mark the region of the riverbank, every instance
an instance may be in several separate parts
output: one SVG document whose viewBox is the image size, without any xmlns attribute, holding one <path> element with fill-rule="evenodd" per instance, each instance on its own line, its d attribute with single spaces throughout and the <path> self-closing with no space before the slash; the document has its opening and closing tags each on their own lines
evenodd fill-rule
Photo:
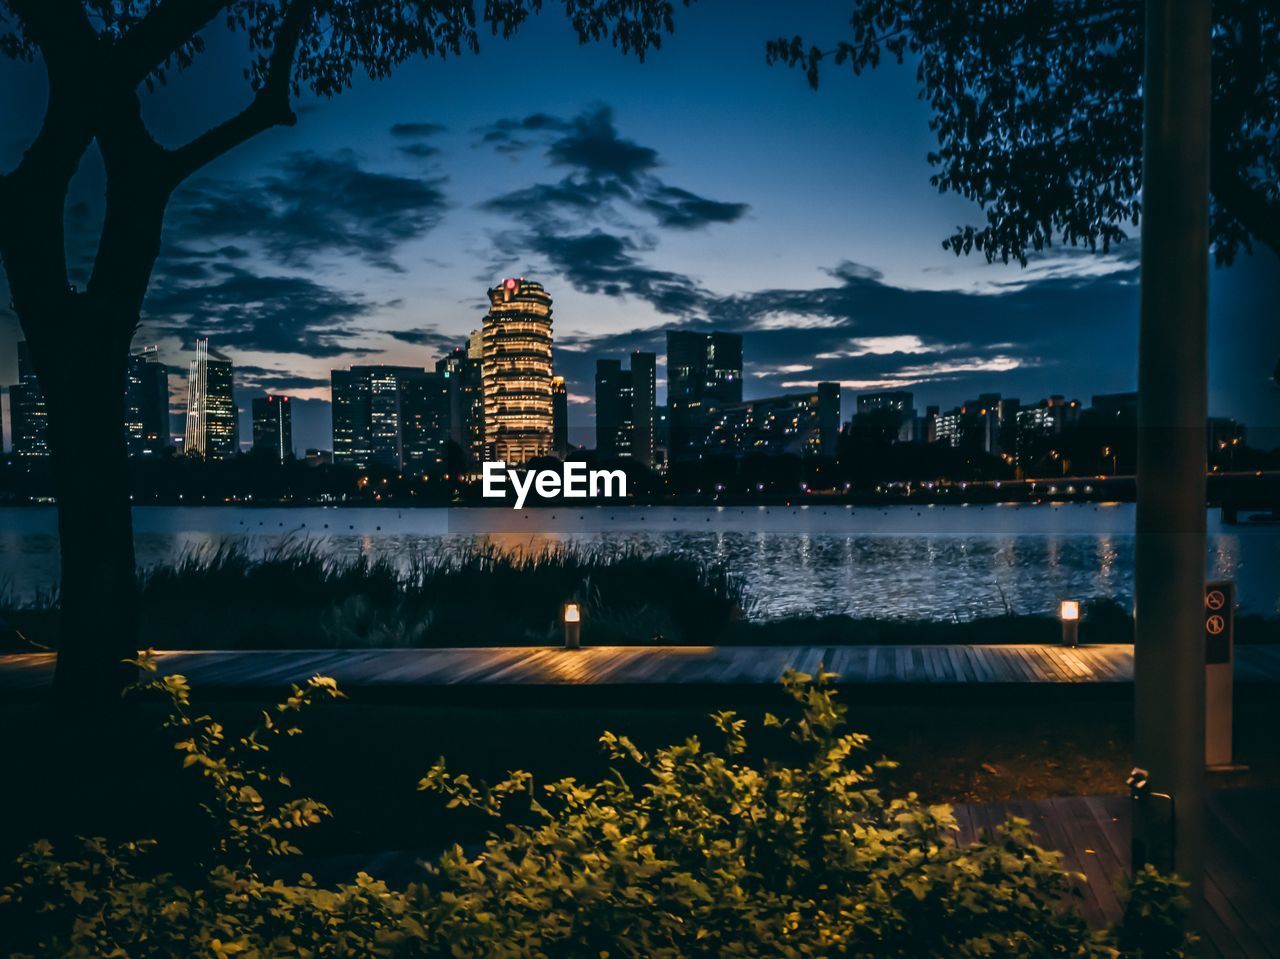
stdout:
<svg viewBox="0 0 1280 959">
<path fill-rule="evenodd" d="M 727 564 L 602 542 L 510 549 L 491 543 L 414 554 L 402 559 L 334 556 L 321 540 L 287 540 L 259 555 L 238 542 L 187 551 L 176 562 L 149 567 L 140 572 L 141 624 L 138 643 L 141 648 L 234 650 L 483 647 L 541 647 L 561 645 L 563 605 L 574 601 L 582 610 L 582 643 L 597 646 L 711 645 L 784 646 L 999 644 L 1057 643 L 1062 627 L 1054 615 L 1017 612 L 1008 606 L 998 614 L 946 620 L 811 613 L 757 617 L 757 599 Z M 33 599 L 0 596 L 0 615 L 10 626 L 0 630 L 0 650 L 19 652 L 56 647 L 57 593 L 52 588 Z M 1107 598 L 1084 602 L 1080 642 L 1099 644 L 1132 643 L 1132 618 L 1123 605 Z M 1280 643 L 1280 619 L 1248 613 L 1237 618 L 1237 643 Z"/>
</svg>

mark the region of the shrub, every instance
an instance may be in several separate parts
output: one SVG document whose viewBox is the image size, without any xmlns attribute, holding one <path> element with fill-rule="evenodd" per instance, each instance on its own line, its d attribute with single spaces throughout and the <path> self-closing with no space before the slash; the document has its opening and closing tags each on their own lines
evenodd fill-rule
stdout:
<svg viewBox="0 0 1280 959">
<path fill-rule="evenodd" d="M 826 676 L 788 675 L 784 681 L 797 706 L 792 718 L 765 717 L 762 736 L 777 740 L 776 758 L 748 762 L 745 720 L 726 712 L 712 715 L 720 745 L 712 749 L 696 737 L 649 753 L 614 733 L 601 737 L 616 770 L 596 784 L 567 779 L 537 786 L 525 772 L 488 787 L 436 763 L 419 785 L 452 807 L 476 810 L 507 821 L 477 852 L 452 847 L 426 868 L 422 881 L 395 889 L 362 872 L 350 883 L 322 887 L 306 874 L 294 882 L 265 877 L 273 857 L 295 855 L 299 832 L 329 816 L 324 804 L 291 796 L 288 778 L 265 770 L 262 761 L 273 736 L 297 734 L 296 713 L 316 700 L 341 696 L 333 682 L 317 676 L 263 716 L 261 725 L 232 739 L 213 718 L 191 710 L 189 689 L 181 676 L 157 677 L 151 658 L 138 662 L 153 675 L 144 686 L 169 698 L 176 749 L 207 786 L 203 807 L 216 827 L 208 856 L 179 875 L 148 868 L 152 844 L 86 840 L 69 859 L 40 842 L 19 859 L 17 877 L 0 893 L 0 922 L 9 956 L 271 956 L 574 957 L 672 959 L 679 957 L 922 956 L 1180 956 L 1193 942 L 1182 929 L 1187 909 L 1177 882 L 1147 871 L 1137 879 L 1128 922 L 1120 929 L 1090 931 L 1068 900 L 1071 879 L 1057 855 L 1036 846 L 1027 822 L 1012 818 L 987 841 L 961 846 L 950 808 L 881 795 L 876 778 L 885 761 L 871 761 L 866 736 L 848 732 Z"/>
</svg>

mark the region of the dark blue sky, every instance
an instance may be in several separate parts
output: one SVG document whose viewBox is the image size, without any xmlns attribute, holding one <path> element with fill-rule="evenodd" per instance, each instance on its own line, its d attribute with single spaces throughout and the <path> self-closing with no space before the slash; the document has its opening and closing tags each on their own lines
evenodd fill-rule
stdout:
<svg viewBox="0 0 1280 959">
<path fill-rule="evenodd" d="M 1022 269 L 951 255 L 939 243 L 957 224 L 979 221 L 975 207 L 931 188 L 925 156 L 934 144 L 912 67 L 887 66 L 859 79 L 830 72 L 816 94 L 795 73 L 764 65 L 763 41 L 778 34 L 840 35 L 843 3 L 797 0 L 787 4 L 703 0 L 679 15 L 676 34 L 642 65 L 606 46 L 582 47 L 553 8 L 509 41 L 487 39 L 479 56 L 406 66 L 388 81 L 362 83 L 331 102 L 303 99 L 298 126 L 269 133 L 206 170 L 175 197 L 139 343 L 158 342 L 168 363 L 184 369 L 193 336 L 205 335 L 237 361 L 241 408 L 265 389 L 299 396 L 297 446 L 328 446 L 327 370 L 358 361 L 427 365 L 481 322 L 487 285 L 512 273 L 540 279 L 555 296 L 557 366 L 571 381 L 573 439 L 591 442 L 593 360 L 638 348 L 661 349 L 662 331 L 679 325 L 744 331 L 748 395 L 768 395 L 830 379 L 844 382 L 847 412 L 857 391 L 890 387 L 912 389 L 918 404 L 952 405 L 981 392 L 999 391 L 1032 402 L 1052 392 L 1079 397 L 1134 388 L 1137 326 L 1136 239 L 1108 258 L 1061 250 Z M 1267 382 L 1280 351 L 1280 263 L 1262 251 L 1212 275 L 1212 410 L 1260 428 L 1280 425 L 1280 393 Z M 147 116 L 161 141 L 176 145 L 246 100 L 236 39 L 215 31 L 198 66 L 147 100 Z M 0 167 L 12 166 L 37 125 L 45 94 L 39 67 L 0 64 Z M 90 235 L 102 208 L 100 171 L 92 159 L 81 170 L 68 215 L 72 237 Z M 14 377 L 15 319 L 0 312 L 0 383 Z M 72 258 L 80 274 L 91 248 L 76 239 Z"/>
</svg>

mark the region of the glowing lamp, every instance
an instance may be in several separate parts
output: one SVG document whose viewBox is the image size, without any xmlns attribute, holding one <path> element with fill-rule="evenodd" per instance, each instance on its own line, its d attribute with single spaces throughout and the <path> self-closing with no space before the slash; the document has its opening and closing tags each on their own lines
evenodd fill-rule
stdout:
<svg viewBox="0 0 1280 959">
<path fill-rule="evenodd" d="M 1062 645 L 1072 647 L 1078 646 L 1078 634 L 1081 609 L 1079 600 L 1061 600 L 1059 612 L 1062 625 Z"/>
<path fill-rule="evenodd" d="M 581 607 L 576 601 L 565 604 L 563 612 L 564 636 L 564 649 L 580 649 Z"/>
</svg>

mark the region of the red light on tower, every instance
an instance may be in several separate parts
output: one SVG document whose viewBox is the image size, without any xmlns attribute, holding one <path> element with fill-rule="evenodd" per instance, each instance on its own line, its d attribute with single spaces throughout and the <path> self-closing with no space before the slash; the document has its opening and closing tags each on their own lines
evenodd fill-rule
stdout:
<svg viewBox="0 0 1280 959">
<path fill-rule="evenodd" d="M 507 278 L 504 282 L 505 289 L 509 291 L 515 291 L 517 287 L 517 280 L 513 278 Z"/>
</svg>

